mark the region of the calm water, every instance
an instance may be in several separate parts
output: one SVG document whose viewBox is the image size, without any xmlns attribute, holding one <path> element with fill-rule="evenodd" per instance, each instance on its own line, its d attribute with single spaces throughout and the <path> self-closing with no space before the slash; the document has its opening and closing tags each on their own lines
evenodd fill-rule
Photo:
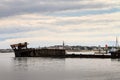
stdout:
<svg viewBox="0 0 120 80">
<path fill-rule="evenodd" d="M 26 58 L 28 57 L 22 58 L 15 58 L 13 53 L 5 53 L 7 54 L 0 53 L 0 80 L 120 80 L 120 64 L 119 59 L 97 59 L 77 58 L 58 59 L 52 58 L 39 58 L 41 57 L 35 58 Z"/>
</svg>

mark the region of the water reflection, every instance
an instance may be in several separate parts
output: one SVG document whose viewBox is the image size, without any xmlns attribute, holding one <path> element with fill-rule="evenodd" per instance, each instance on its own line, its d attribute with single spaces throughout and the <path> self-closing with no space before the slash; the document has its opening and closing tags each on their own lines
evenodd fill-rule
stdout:
<svg viewBox="0 0 120 80">
<path fill-rule="evenodd" d="M 63 75 L 64 77 L 65 65 L 65 60 L 63 57 L 62 59 L 56 58 L 45 58 L 37 57 L 39 58 L 29 57 L 16 57 L 18 58 L 14 58 L 13 61 L 15 73 L 16 76 L 20 75 L 20 76 L 22 75 L 24 79 L 29 80 L 34 80 L 34 79 L 38 80 L 42 79 L 40 80 L 58 80 L 64 78 Z"/>
<path fill-rule="evenodd" d="M 27 58 L 23 58 L 17 57 L 19 58 L 14 58 L 13 62 L 14 60 L 14 65 L 15 69 L 14 67 L 15 71 L 19 70 L 17 71 L 21 70 L 26 71 L 28 70 Z"/>
<path fill-rule="evenodd" d="M 63 58 L 45 58 L 37 57 L 39 58 L 29 57 L 16 57 L 18 58 L 14 58 L 13 62 L 14 60 L 14 65 L 16 72 L 17 70 L 20 71 L 18 70 L 25 71 L 44 71 L 42 72 L 49 71 L 59 71 L 64 70 L 65 64 L 65 59 Z"/>
<path fill-rule="evenodd" d="M 110 60 L 112 61 L 116 61 L 120 62 L 120 58 L 115 59 L 117 58 L 113 59 Z"/>
<path fill-rule="evenodd" d="M 83 58 L 65 58 L 67 59 L 50 58 L 32 57 L 16 57 L 18 58 L 12 57 L 6 57 L 7 54 L 4 54 L 4 56 L 0 58 L 0 80 L 120 80 L 120 59 L 103 59 L 97 58 L 99 59 Z"/>
</svg>

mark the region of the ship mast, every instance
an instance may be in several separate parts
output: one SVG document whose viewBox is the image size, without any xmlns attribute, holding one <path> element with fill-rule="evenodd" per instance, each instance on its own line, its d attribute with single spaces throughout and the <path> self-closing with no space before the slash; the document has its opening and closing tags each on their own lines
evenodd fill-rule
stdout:
<svg viewBox="0 0 120 80">
<path fill-rule="evenodd" d="M 65 44 L 63 40 L 63 50 L 65 45 Z"/>
<path fill-rule="evenodd" d="M 118 42 L 118 38 L 116 36 L 116 46 L 117 50 L 119 46 Z"/>
</svg>

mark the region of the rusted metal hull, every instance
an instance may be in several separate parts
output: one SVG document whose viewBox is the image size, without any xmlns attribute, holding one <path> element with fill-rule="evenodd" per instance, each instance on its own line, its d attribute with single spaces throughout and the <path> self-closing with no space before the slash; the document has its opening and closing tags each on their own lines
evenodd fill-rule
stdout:
<svg viewBox="0 0 120 80">
<path fill-rule="evenodd" d="M 66 51 L 63 49 L 36 49 L 32 48 L 34 49 L 23 49 L 19 50 L 21 49 L 16 49 L 14 50 L 15 54 L 15 57 L 48 57 L 63 58 L 120 58 L 120 52 L 111 52 L 111 55 L 103 54 L 104 55 L 99 54 L 95 55 L 97 54 L 66 54 Z"/>
<path fill-rule="evenodd" d="M 65 57 L 65 53 L 66 53 L 64 49 L 20 49 L 22 50 L 17 49 L 15 50 L 14 50 L 16 58 L 17 57 Z"/>
</svg>

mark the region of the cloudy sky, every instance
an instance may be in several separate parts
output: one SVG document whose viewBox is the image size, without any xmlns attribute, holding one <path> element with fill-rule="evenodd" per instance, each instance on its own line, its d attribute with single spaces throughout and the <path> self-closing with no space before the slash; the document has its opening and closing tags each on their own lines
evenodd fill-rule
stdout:
<svg viewBox="0 0 120 80">
<path fill-rule="evenodd" d="M 30 47 L 47 46 L 61 44 L 64 40 L 67 45 L 90 45 L 88 46 L 97 45 L 95 46 L 100 45 L 104 46 L 106 44 L 110 45 L 114 45 L 116 36 L 120 37 L 120 0 L 0 0 L 0 48 L 10 48 L 9 45 L 15 43 L 24 42 L 26 41 L 30 43 L 29 45 Z"/>
</svg>

